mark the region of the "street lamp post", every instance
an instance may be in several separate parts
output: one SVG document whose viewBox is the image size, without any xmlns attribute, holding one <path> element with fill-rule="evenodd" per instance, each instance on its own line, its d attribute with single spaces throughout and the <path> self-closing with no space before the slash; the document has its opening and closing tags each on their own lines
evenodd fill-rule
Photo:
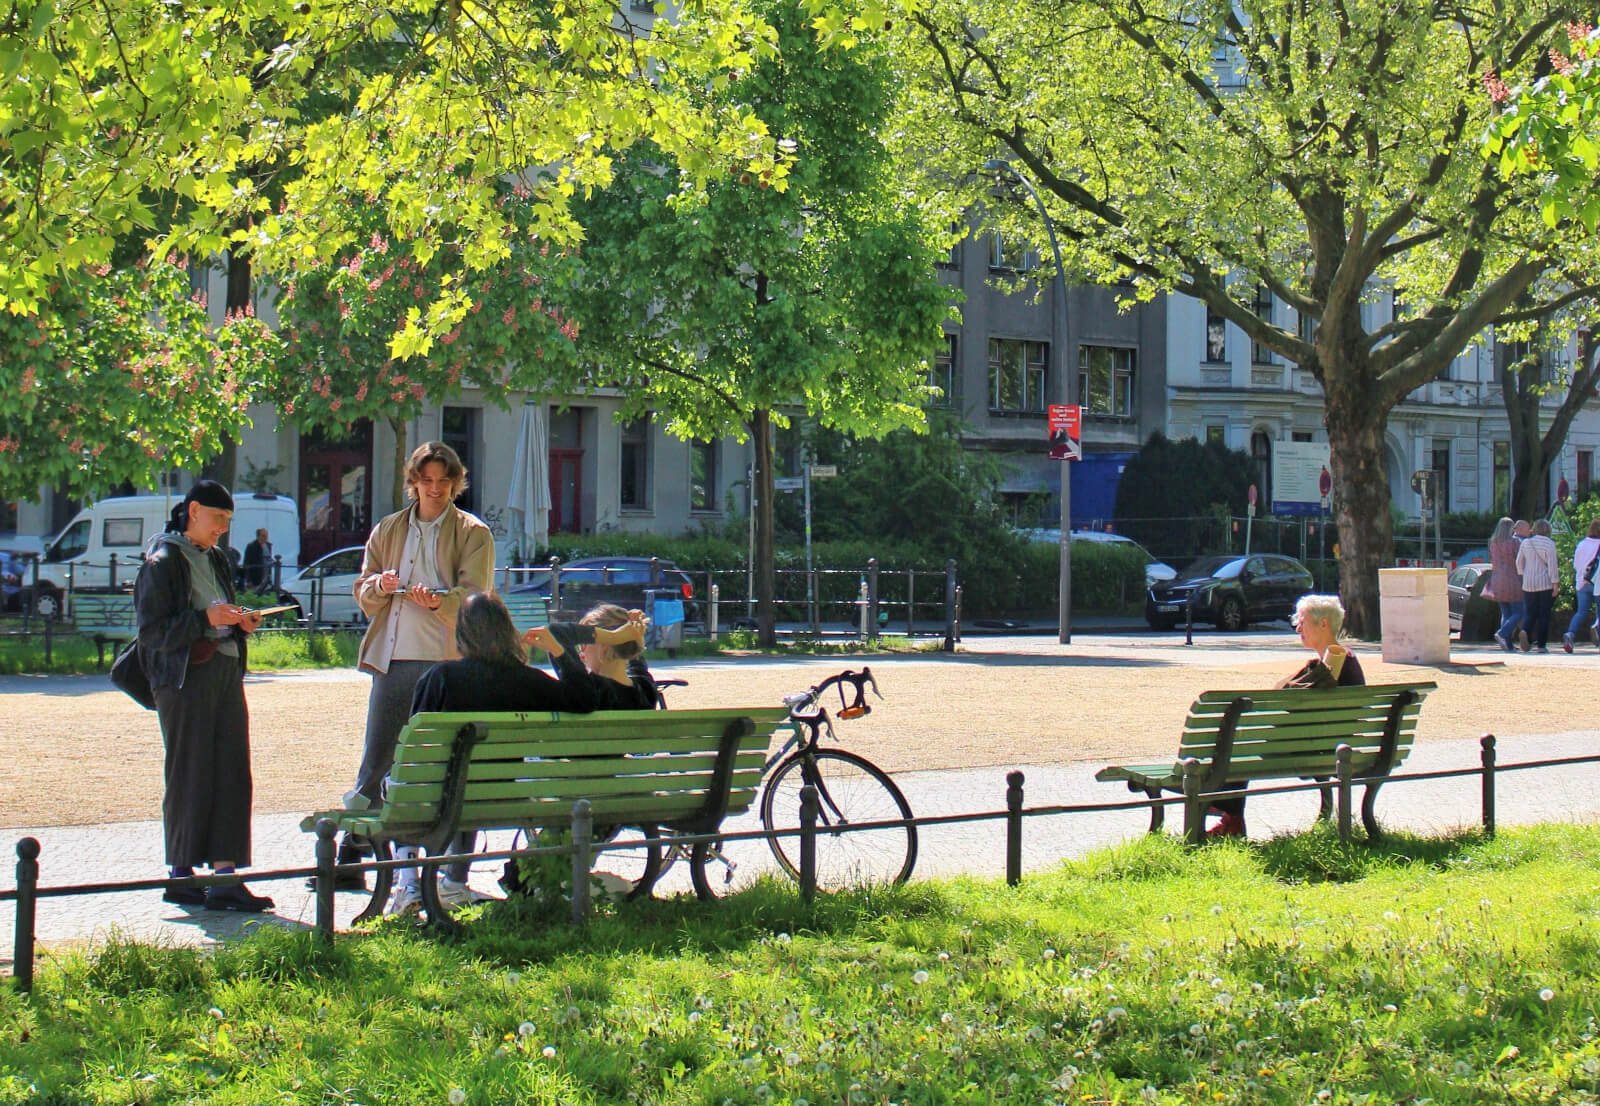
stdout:
<svg viewBox="0 0 1600 1106">
<path fill-rule="evenodd" d="M 1063 264 L 1053 222 L 1041 197 L 1030 181 L 1007 160 L 995 158 L 985 162 L 984 169 L 1005 176 L 1021 185 L 1036 204 L 1047 233 L 1055 262 L 1055 274 L 1052 285 L 1051 330 L 1052 357 L 1059 366 L 1057 392 L 1063 405 L 1072 403 L 1072 383 L 1059 338 L 1060 320 L 1067 314 Z M 1062 456 L 1060 477 L 1061 488 L 1060 561 L 1058 619 L 1058 642 L 1067 645 L 1071 640 L 1070 456 Z"/>
</svg>

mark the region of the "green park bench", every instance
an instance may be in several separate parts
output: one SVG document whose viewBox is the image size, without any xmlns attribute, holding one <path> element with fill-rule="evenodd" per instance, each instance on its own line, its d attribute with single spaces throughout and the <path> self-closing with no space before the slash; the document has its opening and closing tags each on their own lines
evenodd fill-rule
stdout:
<svg viewBox="0 0 1600 1106">
<path fill-rule="evenodd" d="M 549 624 L 549 601 L 547 597 L 525 592 L 516 592 L 506 591 L 499 594 L 510 614 L 513 625 L 519 634 L 525 633 L 530 629 Z"/>
<path fill-rule="evenodd" d="M 132 641 L 137 637 L 138 631 L 134 597 L 129 593 L 108 593 L 102 594 L 74 593 L 71 597 L 71 611 L 74 628 L 77 633 L 91 638 L 97 646 L 97 667 L 105 668 L 105 645 Z"/>
<path fill-rule="evenodd" d="M 574 802 L 588 799 L 597 840 L 616 826 L 637 826 L 651 839 L 643 875 L 629 897 L 648 895 L 659 873 L 663 834 L 713 834 L 726 817 L 746 811 L 755 797 L 774 729 L 789 716 L 784 707 L 600 712 L 590 714 L 441 712 L 414 715 L 400 735 L 383 803 L 367 811 L 336 810 L 316 813 L 301 821 L 302 831 L 315 832 L 319 819 L 331 819 L 339 830 L 369 839 L 378 860 L 390 858 L 394 845 L 418 845 L 429 855 L 439 855 L 461 831 L 558 829 L 574 826 Z M 392 871 L 379 870 L 374 892 L 358 923 L 380 915 L 392 884 Z M 424 906 L 431 922 L 447 922 L 434 878 L 420 880 Z"/>
<path fill-rule="evenodd" d="M 1437 685 L 1425 682 L 1326 689 L 1281 689 L 1205 692 L 1192 704 L 1184 727 L 1176 761 L 1107 767 L 1095 775 L 1098 782 L 1120 781 L 1156 800 L 1165 792 L 1183 793 L 1185 761 L 1194 760 L 1200 771 L 1200 793 L 1225 791 L 1231 781 L 1322 780 L 1320 818 L 1328 818 L 1334 809 L 1331 782 L 1337 775 L 1337 750 L 1342 744 L 1351 747 L 1351 778 L 1369 778 L 1360 812 L 1370 840 L 1382 835 L 1372 809 L 1384 778 L 1402 763 L 1412 747 L 1422 699 Z M 1186 818 L 1186 830 L 1192 841 L 1198 837 L 1203 808 Z M 1152 806 L 1150 832 L 1159 832 L 1164 822 L 1165 806 Z"/>
</svg>

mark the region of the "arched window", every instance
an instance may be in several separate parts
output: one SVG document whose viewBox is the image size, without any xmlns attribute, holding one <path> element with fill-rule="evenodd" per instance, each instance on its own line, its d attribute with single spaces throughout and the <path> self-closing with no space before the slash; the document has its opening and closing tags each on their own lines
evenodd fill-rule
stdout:
<svg viewBox="0 0 1600 1106">
<path fill-rule="evenodd" d="M 1256 430 L 1251 436 L 1251 455 L 1255 465 L 1255 481 L 1258 493 L 1258 510 L 1263 514 L 1269 513 L 1271 509 L 1272 446 L 1270 436 L 1264 430 Z"/>
</svg>

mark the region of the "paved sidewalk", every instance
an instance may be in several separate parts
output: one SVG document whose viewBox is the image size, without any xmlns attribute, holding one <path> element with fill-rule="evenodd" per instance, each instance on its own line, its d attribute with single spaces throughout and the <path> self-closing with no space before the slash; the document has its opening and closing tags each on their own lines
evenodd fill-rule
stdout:
<svg viewBox="0 0 1600 1106">
<path fill-rule="evenodd" d="M 299 879 L 254 885 L 257 892 L 274 896 L 278 909 L 263 916 L 220 915 L 163 904 L 156 891 L 45 899 L 40 902 L 36 932 L 45 952 L 103 940 L 114 931 L 143 940 L 176 944 L 206 944 L 241 932 L 253 925 L 311 926 L 315 901 Z M 0 888 L 14 888 L 14 843 L 27 835 L 40 839 L 43 886 L 157 877 L 161 872 L 161 830 L 157 821 L 95 826 L 5 830 L 6 860 L 0 864 Z M 1600 816 L 1600 764 L 1504 773 L 1498 777 L 1498 810 L 1501 825 L 1555 820 L 1588 821 Z M 1480 823 L 1481 792 L 1478 778 L 1389 784 L 1378 801 L 1378 817 L 1385 826 L 1435 834 Z M 1070 857 L 1138 837 L 1148 825 L 1147 811 L 1129 811 L 1029 819 L 1024 830 L 1024 869 L 1038 872 Z M 1004 825 L 1001 821 L 923 828 L 916 878 L 976 875 L 995 879 L 1004 875 Z M 986 769 L 902 773 L 896 777 L 918 817 L 1005 810 L 1006 769 Z M 1136 797 L 1119 786 L 1094 783 L 1100 763 L 1023 766 L 1028 806 L 1117 802 Z M 257 868 L 310 866 L 313 838 L 298 831 L 299 814 L 272 814 L 255 819 Z M 1499 763 L 1593 754 L 1600 746 L 1600 730 L 1576 730 L 1563 733 L 1512 737 L 1500 742 Z M 1253 838 L 1305 828 L 1315 815 L 1314 793 L 1252 798 L 1248 816 Z M 1407 772 L 1475 767 L 1480 762 L 1477 741 L 1455 740 L 1420 746 L 1406 763 Z M 0 904 L 0 970 L 9 971 L 14 940 L 14 904 Z M 339 894 L 337 921 L 344 928 L 366 902 L 366 895 Z M 495 890 L 493 864 L 474 872 L 473 883 L 486 891 Z M 687 883 L 680 866 L 668 875 L 668 891 Z M 768 863 L 763 847 L 745 850 L 753 864 Z M 752 815 L 729 824 L 732 829 L 760 828 Z M 1181 827 L 1181 812 L 1169 807 L 1168 829 Z M 507 847 L 507 838 L 496 836 L 490 847 Z"/>
</svg>

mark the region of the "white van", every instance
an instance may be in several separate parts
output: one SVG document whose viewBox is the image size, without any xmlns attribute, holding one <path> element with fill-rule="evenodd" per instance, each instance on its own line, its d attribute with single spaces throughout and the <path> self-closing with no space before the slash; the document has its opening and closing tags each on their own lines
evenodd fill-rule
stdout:
<svg viewBox="0 0 1600 1106">
<path fill-rule="evenodd" d="M 164 527 L 181 496 L 144 495 L 106 498 L 82 509 L 55 539 L 48 542 L 38 567 L 39 586 L 32 600 L 37 613 L 50 617 L 62 612 L 61 596 L 68 590 L 102 589 L 112 586 L 112 554 L 116 557 L 115 587 L 130 586 L 147 545 Z M 258 528 L 267 528 L 275 556 L 292 572 L 300 557 L 300 523 L 296 504 L 290 497 L 249 493 L 237 495 L 228 542 L 241 555 Z"/>
</svg>

